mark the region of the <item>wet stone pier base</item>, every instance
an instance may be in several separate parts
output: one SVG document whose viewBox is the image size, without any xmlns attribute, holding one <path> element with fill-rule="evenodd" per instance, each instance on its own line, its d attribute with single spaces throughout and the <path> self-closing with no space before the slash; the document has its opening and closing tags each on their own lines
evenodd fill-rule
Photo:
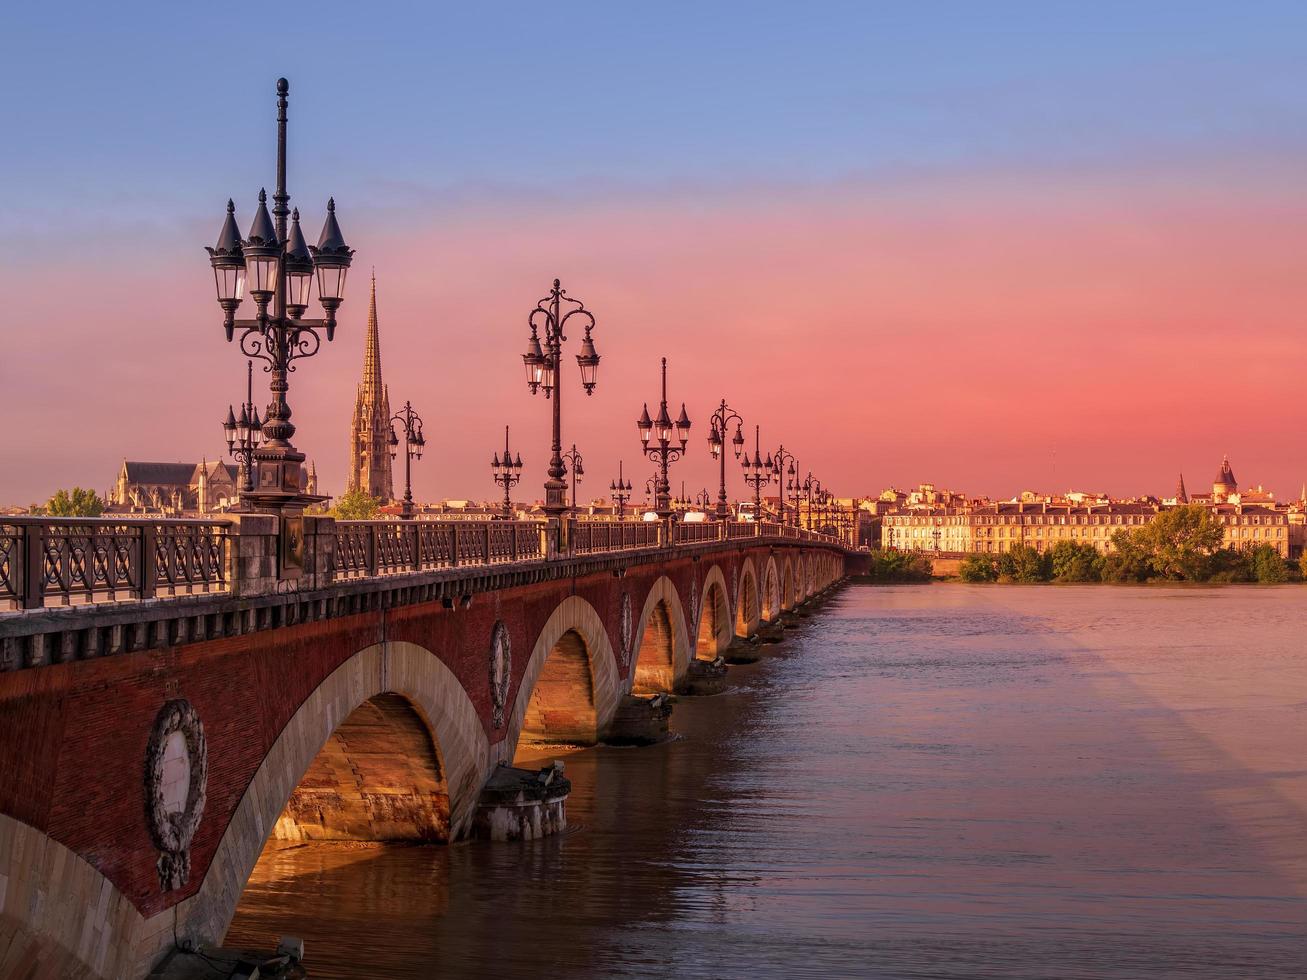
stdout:
<svg viewBox="0 0 1307 980">
<path fill-rule="evenodd" d="M 537 770 L 520 769 L 504 764 L 495 770 L 483 790 L 473 821 L 472 837 L 496 841 L 531 840 L 562 832 L 567 827 L 565 802 L 571 790 L 571 783 L 563 775 L 563 763 L 555 760 L 550 766 Z"/>
<path fill-rule="evenodd" d="M 605 741 L 612 745 L 650 745 L 667 738 L 669 733 L 669 721 L 672 711 L 672 701 L 665 693 L 649 697 L 629 695 L 622 699 L 612 720 Z"/>
<path fill-rule="evenodd" d="M 727 684 L 728 671 L 724 659 L 719 657 L 712 661 L 702 660 L 694 660 L 690 662 L 687 672 L 679 684 L 678 693 L 689 696 L 705 696 L 717 694 L 724 690 Z"/>
</svg>

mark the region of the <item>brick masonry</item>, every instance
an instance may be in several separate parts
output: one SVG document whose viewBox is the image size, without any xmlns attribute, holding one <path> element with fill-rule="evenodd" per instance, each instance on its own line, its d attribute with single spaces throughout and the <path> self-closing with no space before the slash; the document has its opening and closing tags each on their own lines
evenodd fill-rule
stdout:
<svg viewBox="0 0 1307 980">
<path fill-rule="evenodd" d="M 155 631 L 143 648 L 0 673 L 0 897 L 0 976 L 12 975 L 13 956 L 77 962 L 92 976 L 136 976 L 178 935 L 220 939 L 258 855 L 299 782 L 342 722 L 368 699 L 390 692 L 403 696 L 430 733 L 441 780 L 428 799 L 452 837 L 467 831 L 485 778 L 499 760 L 511 761 L 539 682 L 554 683 L 545 666 L 564 635 L 572 670 L 551 706 L 565 724 L 584 724 L 600 734 L 633 684 L 642 638 L 673 654 L 672 683 L 687 670 L 705 607 L 719 588 L 742 635 L 757 631 L 761 614 L 757 568 L 770 569 L 780 600 L 776 556 L 792 571 L 795 595 L 808 595 L 844 574 L 844 556 L 813 547 L 772 548 L 729 548 L 696 558 L 660 555 L 616 569 L 472 593 L 470 605 L 433 598 L 391 608 L 368 599 L 354 613 L 301 620 L 281 612 L 277 627 L 220 636 L 199 613 L 191 629 Z M 143 783 L 147 743 L 160 706 L 174 697 L 188 700 L 203 722 L 208 748 L 207 803 L 190 849 L 191 877 L 179 890 L 162 891 L 146 817 Z M 513 649 L 505 724 L 493 725 L 489 662 L 493 630 L 502 621 Z M 243 527 L 234 561 L 243 562 L 242 583 L 275 576 L 272 523 L 263 534 Z M 331 567 L 325 536 L 320 547 L 311 525 L 306 528 L 306 588 Z M 622 597 L 638 612 L 629 653 L 621 646 Z M 220 614 L 243 623 L 265 614 L 252 601 Z M 124 621 L 94 631 L 110 640 L 135 628 Z M 76 975 L 53 967 L 31 977 Z M 336 600 L 310 600 L 329 610 Z"/>
</svg>

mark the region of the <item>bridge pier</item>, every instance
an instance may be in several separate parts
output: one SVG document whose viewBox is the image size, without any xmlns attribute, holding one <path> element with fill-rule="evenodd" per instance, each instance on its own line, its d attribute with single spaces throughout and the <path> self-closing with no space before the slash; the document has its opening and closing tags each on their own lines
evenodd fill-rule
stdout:
<svg viewBox="0 0 1307 980">
<path fill-rule="evenodd" d="M 517 841 L 532 840 L 564 831 L 567 825 L 565 804 L 571 789 L 570 781 L 563 776 L 564 766 L 559 760 L 539 770 L 518 768 L 502 764 L 495 768 L 482 791 L 473 822 L 472 837 L 495 841 Z"/>
<path fill-rule="evenodd" d="M 728 671 L 724 657 L 719 656 L 710 661 L 698 659 L 690 661 L 686 673 L 678 684 L 677 693 L 689 696 L 708 696 L 720 693 L 726 688 Z"/>
<path fill-rule="evenodd" d="M 669 736 L 669 720 L 672 713 L 672 702 L 667 694 L 657 694 L 652 696 L 628 695 L 622 698 L 610 724 L 604 740 L 609 745 L 651 745 L 663 740 Z"/>
</svg>

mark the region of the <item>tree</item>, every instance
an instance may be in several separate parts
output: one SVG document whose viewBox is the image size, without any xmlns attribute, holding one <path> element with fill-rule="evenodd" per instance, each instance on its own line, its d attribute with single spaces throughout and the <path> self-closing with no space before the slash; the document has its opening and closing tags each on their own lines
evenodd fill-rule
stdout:
<svg viewBox="0 0 1307 980">
<path fill-rule="evenodd" d="M 372 520 L 377 518 L 380 512 L 380 502 L 360 488 L 348 491 L 337 499 L 336 505 L 330 512 L 332 516 L 340 520 Z"/>
<path fill-rule="evenodd" d="M 970 554 L 962 561 L 959 572 L 959 576 L 963 582 L 974 583 L 985 583 L 998 581 L 998 570 L 996 562 L 993 556 L 982 554 Z"/>
<path fill-rule="evenodd" d="M 1052 573 L 1046 556 L 1033 547 L 1018 544 L 1000 555 L 997 564 L 999 576 L 1020 583 L 1031 583 L 1047 581 Z"/>
<path fill-rule="evenodd" d="M 1209 578 L 1213 554 L 1222 546 L 1223 529 L 1214 516 L 1200 504 L 1190 504 L 1162 511 L 1153 521 L 1136 531 L 1140 545 L 1149 553 L 1152 567 L 1159 577 L 1174 580 L 1200 581 Z"/>
<path fill-rule="evenodd" d="M 1135 531 L 1123 528 L 1116 531 L 1112 537 L 1112 549 L 1103 559 L 1100 569 L 1100 574 L 1103 581 L 1121 583 L 1146 581 L 1152 573 L 1151 555 Z"/>
<path fill-rule="evenodd" d="M 45 511 L 48 515 L 58 517 L 98 517 L 104 512 L 104 503 L 94 491 L 79 487 L 75 487 L 70 490 L 60 489 L 50 498 L 45 507 Z"/>
<path fill-rule="evenodd" d="M 1255 580 L 1260 583 L 1281 583 L 1288 580 L 1288 571 L 1287 564 L 1273 545 L 1263 544 L 1252 549 L 1250 556 L 1250 562 Z"/>
<path fill-rule="evenodd" d="M 890 583 L 929 582 L 932 577 L 932 566 L 929 558 L 919 553 L 892 549 L 876 549 L 871 552 L 867 577 L 874 581 Z"/>
<path fill-rule="evenodd" d="M 1102 559 L 1094 545 L 1068 540 L 1059 540 L 1049 554 L 1053 580 L 1061 582 L 1093 582 L 1101 580 Z"/>
</svg>

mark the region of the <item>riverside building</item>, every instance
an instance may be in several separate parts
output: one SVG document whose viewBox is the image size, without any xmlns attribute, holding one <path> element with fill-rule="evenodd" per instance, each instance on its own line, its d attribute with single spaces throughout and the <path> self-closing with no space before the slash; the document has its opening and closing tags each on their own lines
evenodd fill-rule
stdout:
<svg viewBox="0 0 1307 980">
<path fill-rule="evenodd" d="M 1064 540 L 1091 545 L 1104 554 L 1113 550 L 1112 536 L 1118 531 L 1142 528 L 1168 508 L 1194 502 L 1208 509 L 1223 529 L 1223 547 L 1242 548 L 1270 545 L 1286 559 L 1297 559 L 1302 553 L 1307 523 L 1302 500 L 1289 505 L 1275 502 L 1271 494 L 1260 487 L 1241 495 L 1228 461 L 1224 460 L 1211 494 L 1186 495 L 1181 481 L 1176 497 L 1168 500 L 1112 501 L 1096 495 L 1068 495 L 1062 498 L 1037 500 L 1031 492 L 1012 502 L 975 501 L 945 505 L 926 503 L 914 506 L 902 500 L 881 516 L 880 543 L 882 547 L 941 554 L 1002 553 L 1021 545 L 1045 552 Z M 1077 496 L 1093 503 L 1075 502 Z"/>
</svg>

